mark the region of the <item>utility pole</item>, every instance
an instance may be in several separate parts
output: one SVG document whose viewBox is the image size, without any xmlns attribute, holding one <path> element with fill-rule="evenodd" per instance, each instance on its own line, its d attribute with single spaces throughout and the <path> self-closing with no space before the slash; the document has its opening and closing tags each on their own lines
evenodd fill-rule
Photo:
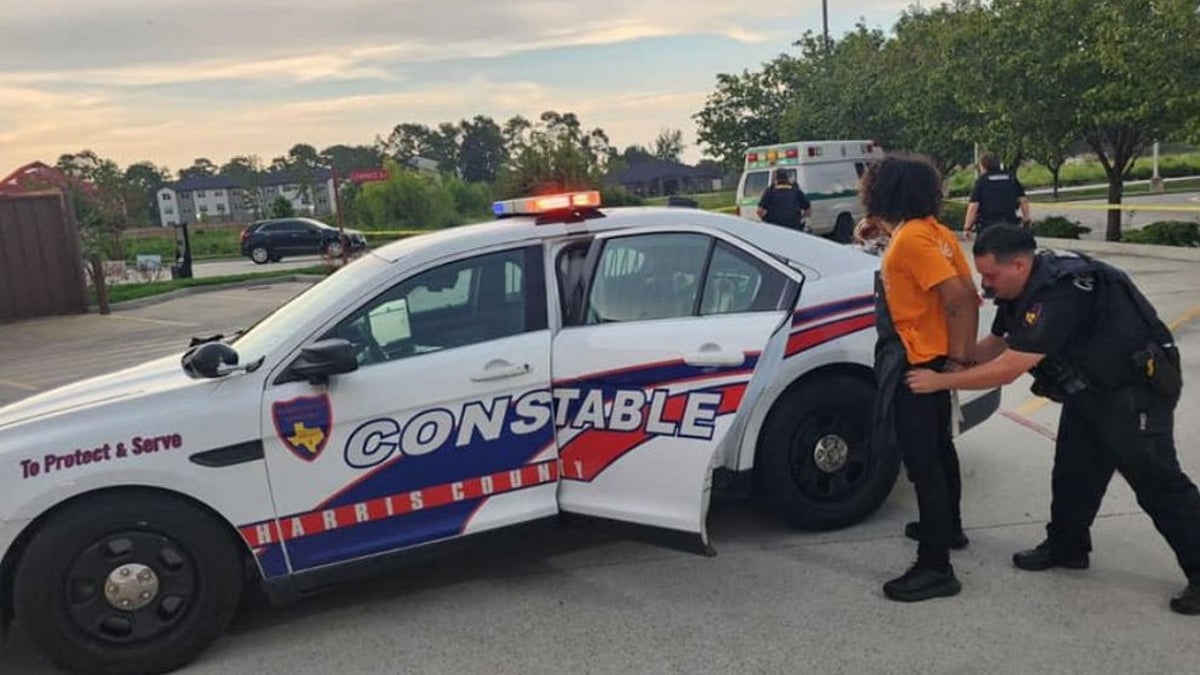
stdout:
<svg viewBox="0 0 1200 675">
<path fill-rule="evenodd" d="M 828 55 L 830 47 L 828 15 L 828 4 L 827 0 L 822 0 L 823 28 L 824 41 L 823 44 L 826 55 Z"/>
</svg>

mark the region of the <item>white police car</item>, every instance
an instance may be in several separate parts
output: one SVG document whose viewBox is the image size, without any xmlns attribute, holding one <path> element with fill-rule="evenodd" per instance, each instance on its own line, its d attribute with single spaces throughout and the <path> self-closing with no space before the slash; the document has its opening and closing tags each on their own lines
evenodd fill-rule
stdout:
<svg viewBox="0 0 1200 675">
<path fill-rule="evenodd" d="M 232 339 L 204 343 L 187 353 L 51 391 L 0 409 L 0 586 L 5 614 L 15 614 L 54 661 L 77 672 L 166 672 L 194 658 L 224 629 L 246 584 L 260 584 L 279 598 L 314 590 L 368 563 L 390 565 L 416 548 L 570 512 L 660 528 L 707 546 L 705 520 L 714 473 L 749 476 L 784 518 L 802 528 L 830 528 L 853 524 L 879 507 L 897 478 L 899 457 L 872 451 L 868 441 L 874 338 L 872 284 L 878 258 L 809 235 L 688 209 L 601 209 L 597 193 L 572 193 L 496 204 L 498 221 L 407 239 L 366 254 Z M 988 417 L 999 404 L 995 393 L 965 406 L 968 426 Z"/>
</svg>

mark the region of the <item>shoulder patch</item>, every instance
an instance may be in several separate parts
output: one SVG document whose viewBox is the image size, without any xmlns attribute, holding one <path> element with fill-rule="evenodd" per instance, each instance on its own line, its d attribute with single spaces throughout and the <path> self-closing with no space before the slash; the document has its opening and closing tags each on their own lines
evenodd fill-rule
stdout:
<svg viewBox="0 0 1200 675">
<path fill-rule="evenodd" d="M 1027 308 L 1024 315 L 1024 324 L 1028 327 L 1032 327 L 1036 325 L 1042 316 L 1043 310 L 1043 305 L 1039 301 L 1038 303 L 1034 303 Z"/>
</svg>

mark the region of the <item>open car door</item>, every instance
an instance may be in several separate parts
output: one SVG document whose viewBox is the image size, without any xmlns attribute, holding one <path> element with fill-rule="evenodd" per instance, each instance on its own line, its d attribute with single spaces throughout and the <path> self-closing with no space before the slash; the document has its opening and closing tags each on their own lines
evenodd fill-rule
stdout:
<svg viewBox="0 0 1200 675">
<path fill-rule="evenodd" d="M 603 234 L 593 240 L 566 327 L 554 338 L 552 364 L 556 430 L 560 455 L 559 509 L 564 512 L 590 515 L 695 534 L 707 546 L 705 524 L 713 470 L 726 450 L 739 442 L 742 421 L 762 386 L 754 377 L 781 360 L 787 335 L 784 326 L 799 289 L 798 276 L 742 245 L 702 232 L 677 229 L 648 232 Z"/>
</svg>

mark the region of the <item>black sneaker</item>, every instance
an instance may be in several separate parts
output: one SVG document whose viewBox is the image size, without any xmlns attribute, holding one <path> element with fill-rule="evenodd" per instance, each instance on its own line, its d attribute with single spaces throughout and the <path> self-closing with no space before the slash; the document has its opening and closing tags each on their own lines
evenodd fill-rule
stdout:
<svg viewBox="0 0 1200 675">
<path fill-rule="evenodd" d="M 966 548 L 969 543 L 968 537 L 960 530 L 950 544 L 949 548 L 953 550 L 960 550 Z M 916 521 L 906 523 L 904 532 L 906 537 L 919 541 L 920 537 L 920 523 Z"/>
<path fill-rule="evenodd" d="M 1200 584 L 1196 583 L 1190 583 L 1183 591 L 1172 598 L 1170 602 L 1170 608 L 1175 612 L 1186 615 L 1196 615 L 1200 614 Z"/>
<path fill-rule="evenodd" d="M 935 598 L 955 596 L 961 591 L 961 585 L 954 573 L 952 567 L 947 567 L 946 571 L 941 571 L 916 563 L 903 575 L 884 584 L 883 591 L 886 597 L 894 601 L 907 602 L 917 602 Z"/>
<path fill-rule="evenodd" d="M 1049 540 L 1045 540 L 1034 548 L 1018 552 L 1013 555 L 1013 564 L 1020 569 L 1030 571 L 1041 571 L 1056 567 L 1061 567 L 1071 569 L 1087 569 L 1090 563 L 1088 554 L 1084 553 L 1069 555 L 1053 551 Z"/>
</svg>

